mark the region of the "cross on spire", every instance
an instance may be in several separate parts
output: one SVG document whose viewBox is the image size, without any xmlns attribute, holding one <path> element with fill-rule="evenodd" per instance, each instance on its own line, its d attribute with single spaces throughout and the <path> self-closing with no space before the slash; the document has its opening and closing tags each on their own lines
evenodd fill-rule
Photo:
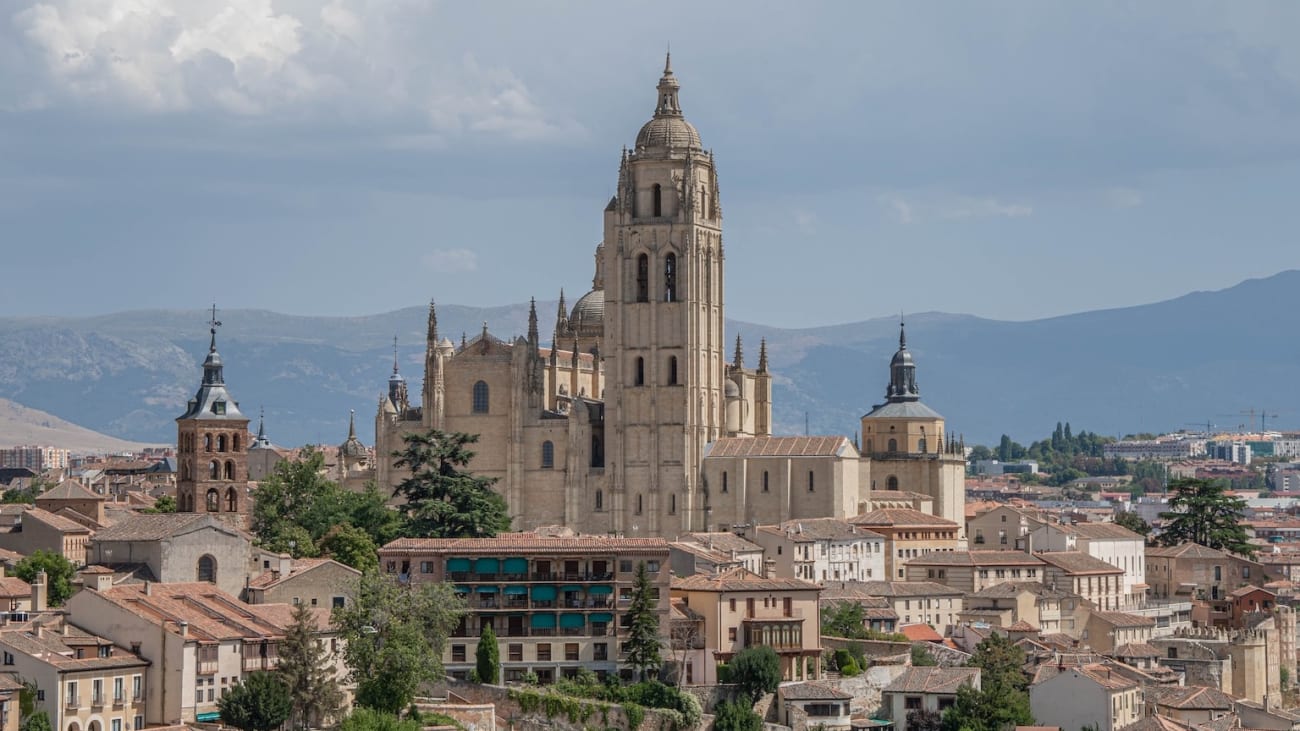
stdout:
<svg viewBox="0 0 1300 731">
<path fill-rule="evenodd" d="M 217 319 L 217 308 L 214 302 L 212 306 L 211 315 L 209 322 L 210 328 L 210 352 L 216 352 L 215 341 L 216 328 L 222 326 L 222 322 Z"/>
</svg>

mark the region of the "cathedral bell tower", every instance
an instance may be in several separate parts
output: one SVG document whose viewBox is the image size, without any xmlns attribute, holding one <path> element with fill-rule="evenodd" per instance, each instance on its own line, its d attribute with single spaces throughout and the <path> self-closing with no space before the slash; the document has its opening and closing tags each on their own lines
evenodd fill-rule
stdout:
<svg viewBox="0 0 1300 731">
<path fill-rule="evenodd" d="M 707 497 L 699 482 L 704 447 L 724 434 L 724 389 L 725 373 L 721 212 L 713 155 L 703 149 L 698 131 L 683 118 L 677 81 L 668 58 L 659 82 L 654 117 L 641 128 L 633 150 L 622 152 L 616 194 L 605 210 L 603 252 L 604 328 L 606 452 L 605 471 L 612 493 L 615 531 L 629 536 L 659 535 L 671 537 L 682 531 L 705 529 Z"/>
</svg>

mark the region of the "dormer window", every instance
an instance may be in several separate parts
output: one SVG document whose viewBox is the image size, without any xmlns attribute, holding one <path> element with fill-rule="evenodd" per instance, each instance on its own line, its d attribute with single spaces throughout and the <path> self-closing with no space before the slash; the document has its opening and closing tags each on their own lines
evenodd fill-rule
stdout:
<svg viewBox="0 0 1300 731">
<path fill-rule="evenodd" d="M 217 415 L 226 415 L 226 402 L 222 401 L 214 401 L 212 408 L 213 413 Z"/>
</svg>

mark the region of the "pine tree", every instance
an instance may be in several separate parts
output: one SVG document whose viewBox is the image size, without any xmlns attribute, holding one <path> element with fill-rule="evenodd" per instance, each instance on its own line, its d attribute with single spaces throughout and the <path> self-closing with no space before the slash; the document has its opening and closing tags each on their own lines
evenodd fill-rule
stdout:
<svg viewBox="0 0 1300 731">
<path fill-rule="evenodd" d="M 646 679 L 648 673 L 655 672 L 662 666 L 661 648 L 662 642 L 659 631 L 660 618 L 656 610 L 657 601 L 653 597 L 646 564 L 643 560 L 637 566 L 631 601 L 627 612 L 630 619 L 630 628 L 627 646 L 628 664 L 639 673 L 642 680 Z"/>
<path fill-rule="evenodd" d="M 312 612 L 306 605 L 298 605 L 294 610 L 293 621 L 280 648 L 277 672 L 289 691 L 292 707 L 290 717 L 291 727 L 301 729 L 321 726 L 334 722 L 341 713 L 344 699 L 326 650 L 316 639 L 317 622 Z"/>
<path fill-rule="evenodd" d="M 461 538 L 490 537 L 509 530 L 510 520 L 505 500 L 491 489 L 496 479 L 476 476 L 465 469 L 475 454 L 465 447 L 478 441 L 478 436 L 462 433 L 447 433 L 434 429 L 427 432 L 404 435 L 405 448 L 394 453 L 396 467 L 409 469 L 411 474 L 396 487 L 394 494 L 405 498 L 408 521 L 407 535 L 418 537 Z"/>
<path fill-rule="evenodd" d="M 499 648 L 497 638 L 491 626 L 485 625 L 481 632 L 476 652 L 476 674 L 479 682 L 486 684 L 496 684 L 500 682 L 500 669 Z"/>
<path fill-rule="evenodd" d="M 1249 556 L 1254 554 L 1255 548 L 1249 541 L 1249 537 L 1241 523 L 1247 506 L 1244 500 L 1225 494 L 1225 487 L 1219 482 L 1203 479 L 1179 479 L 1170 482 L 1169 489 L 1175 493 L 1169 500 L 1170 511 L 1159 516 L 1167 522 L 1159 536 L 1162 545 L 1171 546 L 1187 542 Z"/>
</svg>

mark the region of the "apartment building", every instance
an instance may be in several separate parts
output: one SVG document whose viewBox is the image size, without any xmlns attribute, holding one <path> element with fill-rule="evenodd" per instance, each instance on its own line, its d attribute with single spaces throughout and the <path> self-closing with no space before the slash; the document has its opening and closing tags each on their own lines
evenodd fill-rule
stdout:
<svg viewBox="0 0 1300 731">
<path fill-rule="evenodd" d="M 1061 551 L 1057 552 L 1039 552 L 1034 555 L 1044 562 L 1043 579 L 1049 586 L 1055 586 L 1081 596 L 1099 610 L 1114 611 L 1131 603 L 1131 598 L 1124 594 L 1124 571 L 1104 561 L 1078 551 Z"/>
<path fill-rule="evenodd" d="M 484 539 L 397 539 L 379 550 L 381 569 L 404 583 L 453 582 L 456 592 L 465 598 L 470 611 L 451 635 L 443 660 L 449 676 L 467 679 L 474 666 L 478 640 L 484 628 L 491 627 L 498 640 L 504 681 L 520 681 L 531 671 L 544 683 L 575 675 L 584 667 L 601 676 L 632 672 L 621 665 L 636 567 L 645 564 L 656 597 L 665 635 L 669 626 L 669 545 L 664 539 L 593 536 L 550 536 L 537 533 L 512 533 Z"/>
<path fill-rule="evenodd" d="M 1198 599 L 1227 603 L 1231 591 L 1246 585 L 1262 586 L 1270 580 L 1265 574 L 1264 564 L 1193 543 L 1185 543 L 1177 546 L 1146 548 L 1147 581 L 1151 586 L 1151 594 L 1155 597 L 1165 599 L 1175 598 Z"/>
<path fill-rule="evenodd" d="M 947 553 L 965 549 L 965 541 L 959 538 L 960 526 L 953 521 L 908 508 L 882 508 L 848 519 L 851 523 L 867 529 L 882 536 L 884 540 L 884 575 L 881 580 L 900 580 L 906 578 L 904 564 L 910 559 L 935 553 Z"/>
<path fill-rule="evenodd" d="M 38 474 L 49 469 L 60 469 L 69 467 L 70 450 L 49 446 L 28 445 L 0 449 L 0 467 L 13 468 L 26 468 Z"/>
<path fill-rule="evenodd" d="M 932 553 L 908 560 L 904 567 L 906 581 L 934 581 L 970 594 L 1007 581 L 1041 581 L 1045 575 L 1045 562 L 1038 557 L 1022 551 L 1007 551 L 985 550 L 979 551 L 944 553 Z"/>
<path fill-rule="evenodd" d="M 1144 604 L 1148 587 L 1145 574 L 1145 539 L 1140 535 L 1114 523 L 1083 522 L 1070 524 L 1048 523 L 1030 532 L 1029 539 L 1034 550 L 1042 552 L 1081 552 L 1121 570 L 1120 609 L 1139 608 Z"/>
<path fill-rule="evenodd" d="M 144 680 L 150 662 L 104 638 L 89 633 L 63 620 L 55 620 L 47 627 L 43 618 L 24 625 L 0 630 L 0 651 L 3 663 L 1 670 L 34 685 L 36 709 L 46 711 L 53 728 L 62 731 L 139 731 L 145 724 L 144 705 L 147 687 Z M 10 713 L 17 715 L 16 702 Z"/>
<path fill-rule="evenodd" d="M 1088 664 L 1063 668 L 1046 679 L 1031 685 L 1029 689 L 1031 710 L 1038 724 L 1065 729 L 1092 728 L 1101 731 L 1116 731 L 1140 720 L 1144 715 L 1144 701 L 1142 685 L 1103 664 Z"/>
<path fill-rule="evenodd" d="M 828 585 L 828 594 L 844 595 L 855 593 L 885 599 L 900 624 L 927 624 L 940 629 L 956 624 L 964 606 L 964 596 L 962 592 L 947 585 L 930 581 L 868 581 L 854 584 Z M 851 593 L 845 587 L 852 587 Z"/>
<path fill-rule="evenodd" d="M 829 518 L 784 521 L 777 525 L 756 527 L 753 541 L 763 548 L 768 559 L 773 560 L 777 577 L 797 578 L 815 582 L 880 580 L 888 578 L 884 568 L 885 538 L 881 534 L 841 519 Z"/>
<path fill-rule="evenodd" d="M 770 646 L 780 657 L 783 680 L 791 681 L 821 678 L 819 586 L 806 580 L 758 575 L 739 567 L 713 576 L 698 575 L 672 580 L 672 597 L 705 619 L 705 654 L 715 660 L 696 675 L 698 682 L 708 684 L 717 683 L 716 662 L 727 662 L 743 649 L 755 646 Z"/>
<path fill-rule="evenodd" d="M 1081 596 L 1037 582 L 1003 582 L 965 596 L 965 610 L 960 614 L 963 621 L 982 622 L 1001 627 L 1009 627 L 1018 622 L 1024 622 L 1045 634 L 1062 633 L 1077 638 L 1087 620 L 1089 610 Z"/>
<path fill-rule="evenodd" d="M 974 550 L 1017 550 L 1024 549 L 1024 538 L 1032 531 L 1046 524 L 1048 520 L 1044 514 L 1036 510 L 1006 505 L 998 505 L 989 509 L 978 512 L 975 516 L 967 519 L 967 534 Z"/>
</svg>

